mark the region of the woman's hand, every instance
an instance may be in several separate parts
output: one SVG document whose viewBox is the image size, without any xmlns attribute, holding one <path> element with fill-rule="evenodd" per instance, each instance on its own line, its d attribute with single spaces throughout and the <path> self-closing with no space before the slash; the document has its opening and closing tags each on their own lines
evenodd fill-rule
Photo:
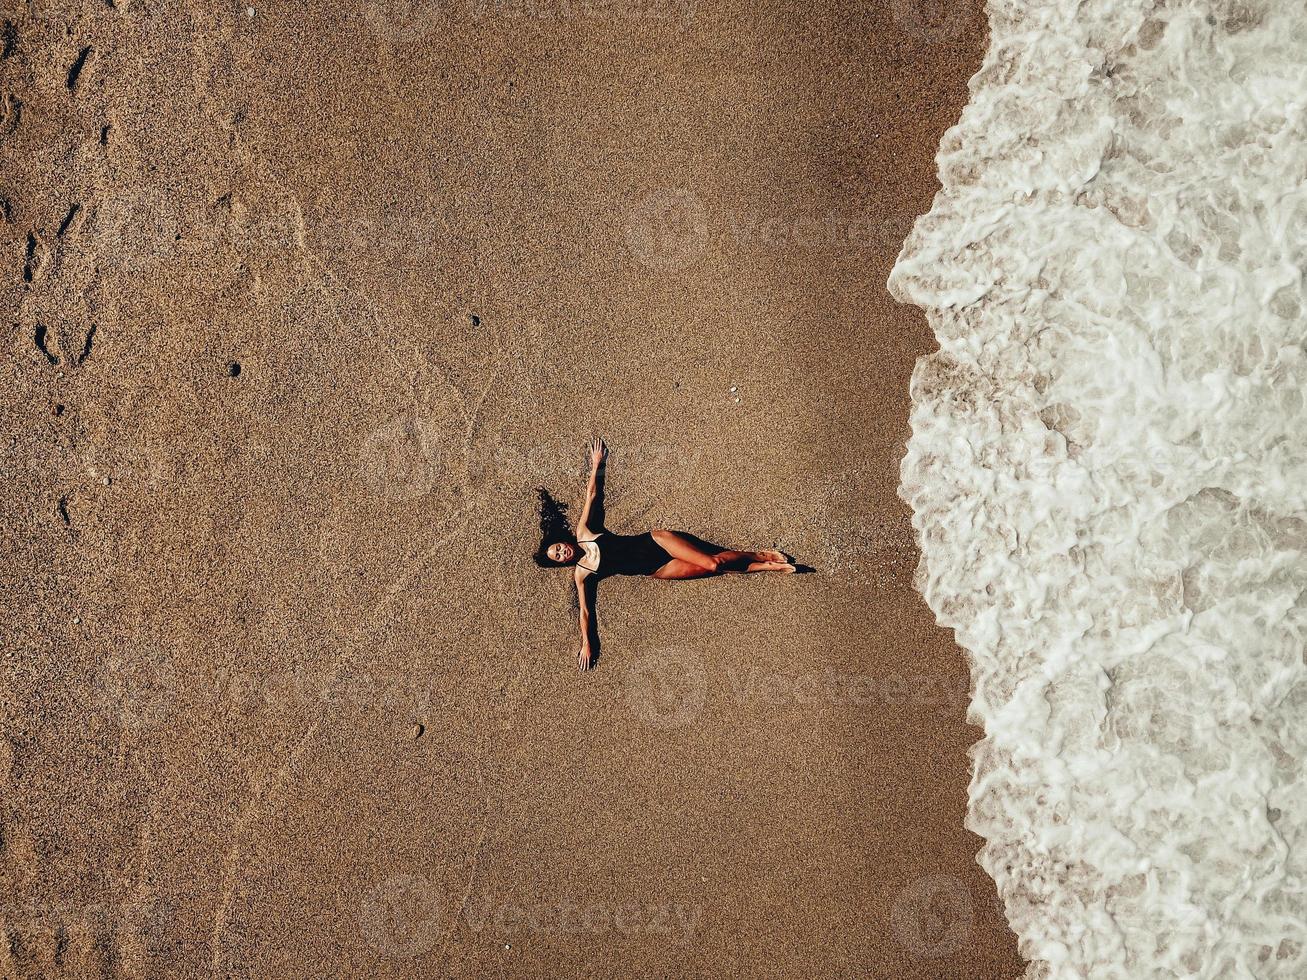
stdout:
<svg viewBox="0 0 1307 980">
<path fill-rule="evenodd" d="M 577 654 L 578 671 L 587 671 L 592 669 L 593 661 L 593 655 L 589 643 L 584 643 Z"/>
<path fill-rule="evenodd" d="M 592 469 L 597 469 L 603 462 L 606 458 L 607 452 L 607 448 L 602 438 L 596 437 L 591 440 L 589 447 L 589 456 Z"/>
</svg>

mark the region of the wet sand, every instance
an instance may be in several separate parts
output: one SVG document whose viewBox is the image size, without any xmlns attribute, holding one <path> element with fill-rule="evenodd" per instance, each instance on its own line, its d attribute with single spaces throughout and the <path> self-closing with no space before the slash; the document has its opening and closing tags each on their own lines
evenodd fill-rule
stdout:
<svg viewBox="0 0 1307 980">
<path fill-rule="evenodd" d="M 0 974 L 7 976 L 701 976 L 1016 977 L 1023 967 L 963 821 L 968 773 L 964 659 L 911 588 L 916 553 L 897 485 L 913 360 L 933 346 L 919 312 L 894 306 L 883 285 L 902 238 L 935 191 L 933 150 L 962 105 L 985 38 L 976 8 L 923 17 L 911 0 L 870 6 L 367 3 L 189 4 L 87 1 L 9 17 L 0 67 L 7 318 L 4 578 L 7 618 L 0 748 Z M 609 439 L 608 525 L 616 531 L 682 527 L 721 544 L 785 548 L 818 573 L 691 582 L 608 581 L 600 589 L 598 670 L 579 678 L 570 577 L 534 568 L 536 485 L 575 501 L 584 482 L 583 444 L 596 432 Z"/>
</svg>

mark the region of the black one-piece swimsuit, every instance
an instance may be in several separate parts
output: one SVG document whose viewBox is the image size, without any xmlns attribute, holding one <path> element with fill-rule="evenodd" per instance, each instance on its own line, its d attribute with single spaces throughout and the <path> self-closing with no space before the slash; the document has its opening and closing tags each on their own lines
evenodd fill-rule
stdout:
<svg viewBox="0 0 1307 980">
<path fill-rule="evenodd" d="M 650 532 L 636 535 L 618 535 L 604 530 L 594 539 L 600 550 L 600 561 L 597 576 L 604 577 L 615 575 L 644 576 L 651 575 L 673 558 L 655 539 Z"/>
</svg>

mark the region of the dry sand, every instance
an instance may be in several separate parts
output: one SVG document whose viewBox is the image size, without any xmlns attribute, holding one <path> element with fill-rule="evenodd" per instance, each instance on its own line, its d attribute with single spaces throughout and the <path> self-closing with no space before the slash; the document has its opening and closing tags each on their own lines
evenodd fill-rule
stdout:
<svg viewBox="0 0 1307 980">
<path fill-rule="evenodd" d="M 913 0 L 866 5 L 394 2 L 157 3 L 144 0 L 9 4 L 0 67 L 6 271 L 4 597 L 0 976 L 643 976 L 1014 977 L 1022 965 L 962 822 L 968 773 L 964 660 L 910 587 L 916 556 L 897 486 L 911 365 L 932 343 L 918 312 L 893 306 L 882 286 L 900 241 L 935 189 L 932 155 L 980 58 L 984 27 L 974 4 L 924 16 Z M 599 669 L 578 678 L 570 578 L 533 567 L 535 485 L 575 500 L 584 481 L 583 442 L 596 432 L 610 440 L 609 525 L 616 531 L 678 526 L 725 544 L 784 547 L 821 570 L 815 575 L 672 583 L 616 579 L 601 587 Z"/>
</svg>

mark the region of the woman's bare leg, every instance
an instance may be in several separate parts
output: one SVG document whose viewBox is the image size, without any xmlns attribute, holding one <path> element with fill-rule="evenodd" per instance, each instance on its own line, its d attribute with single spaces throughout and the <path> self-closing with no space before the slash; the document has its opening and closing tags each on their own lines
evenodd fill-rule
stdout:
<svg viewBox="0 0 1307 980">
<path fill-rule="evenodd" d="M 654 578 L 665 580 L 677 580 L 713 577 L 735 571 L 743 574 L 762 572 L 792 573 L 796 570 L 794 566 L 786 562 L 752 562 L 743 568 L 712 571 L 681 559 L 673 559 L 653 573 Z"/>
<path fill-rule="evenodd" d="M 720 568 L 721 563 L 719 556 L 728 553 L 721 549 L 714 552 L 706 551 L 688 537 L 678 532 L 660 529 L 651 532 L 654 539 L 672 558 L 697 566 L 709 572 L 717 572 Z"/>
<path fill-rule="evenodd" d="M 653 573 L 654 578 L 665 580 L 673 580 L 690 579 L 714 576 L 721 573 L 708 570 L 698 565 L 679 559 L 672 559 Z"/>
<path fill-rule="evenodd" d="M 675 559 L 697 566 L 710 573 L 777 571 L 792 571 L 793 567 L 781 552 L 773 551 L 742 551 L 719 549 L 711 552 L 706 550 L 688 536 L 676 531 L 661 529 L 651 532 L 655 541 Z"/>
</svg>

